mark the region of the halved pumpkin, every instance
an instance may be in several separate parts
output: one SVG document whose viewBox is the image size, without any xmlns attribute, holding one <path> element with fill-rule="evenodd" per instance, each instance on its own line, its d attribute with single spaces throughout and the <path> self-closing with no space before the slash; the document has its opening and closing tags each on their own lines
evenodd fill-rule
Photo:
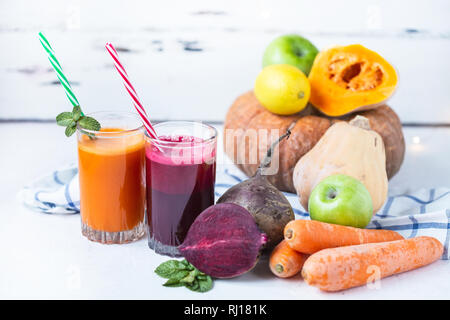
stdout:
<svg viewBox="0 0 450 320">
<path fill-rule="evenodd" d="M 368 49 L 363 46 L 358 44 L 334 47 L 333 48 L 320 52 L 316 57 L 309 76 L 311 91 L 310 102 L 323 113 L 329 116 L 340 116 L 351 112 L 371 109 L 383 104 L 394 92 L 398 82 L 398 76 L 393 66 L 377 53 Z"/>
</svg>

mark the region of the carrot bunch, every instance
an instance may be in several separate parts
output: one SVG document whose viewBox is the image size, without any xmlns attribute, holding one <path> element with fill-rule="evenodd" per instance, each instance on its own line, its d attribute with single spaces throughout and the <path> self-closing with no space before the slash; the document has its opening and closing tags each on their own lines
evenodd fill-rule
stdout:
<svg viewBox="0 0 450 320">
<path fill-rule="evenodd" d="M 367 284 L 374 275 L 379 279 L 395 274 L 415 269 L 429 264 L 439 259 L 444 249 L 442 244 L 434 238 L 425 236 L 406 239 L 396 232 L 388 230 L 377 230 L 363 229 L 331 224 L 310 220 L 293 220 L 286 225 L 284 231 L 284 240 L 272 251 L 269 261 L 270 268 L 275 275 L 284 278 L 293 276 L 301 271 L 302 276 L 309 285 L 313 285 L 325 291 L 338 291 Z"/>
</svg>

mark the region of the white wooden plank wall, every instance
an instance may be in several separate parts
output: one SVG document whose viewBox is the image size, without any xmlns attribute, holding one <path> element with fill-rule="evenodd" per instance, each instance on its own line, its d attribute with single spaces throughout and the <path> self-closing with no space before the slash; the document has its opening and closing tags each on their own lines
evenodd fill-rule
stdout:
<svg viewBox="0 0 450 320">
<path fill-rule="evenodd" d="M 237 95 L 251 88 L 260 69 L 263 50 L 272 39 L 281 34 L 294 32 L 305 35 L 320 48 L 338 44 L 360 43 L 379 52 L 395 65 L 400 75 L 400 86 L 390 104 L 399 114 L 404 123 L 450 123 L 450 24 L 449 20 L 450 0 L 423 1 L 353 0 L 342 1 L 328 0 L 303 1 L 287 0 L 268 1 L 248 0 L 209 1 L 203 0 L 177 1 L 84 1 L 80 0 L 56 1 L 0 0 L 0 120 L 15 119 L 53 119 L 58 112 L 68 109 L 69 105 L 52 69 L 37 38 L 37 33 L 42 30 L 49 39 L 85 111 L 89 112 L 107 109 L 131 110 L 132 106 L 104 46 L 108 40 L 121 49 L 119 53 L 138 92 L 153 119 L 192 119 L 214 121 L 222 121 L 228 107 Z"/>
</svg>

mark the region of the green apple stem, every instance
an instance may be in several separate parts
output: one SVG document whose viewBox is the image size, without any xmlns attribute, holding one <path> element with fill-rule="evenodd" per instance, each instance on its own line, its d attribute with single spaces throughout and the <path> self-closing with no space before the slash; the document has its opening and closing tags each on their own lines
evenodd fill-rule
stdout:
<svg viewBox="0 0 450 320">
<path fill-rule="evenodd" d="M 329 190 L 327 196 L 330 199 L 335 199 L 337 197 L 337 193 L 338 193 L 336 189 L 333 188 Z"/>
</svg>

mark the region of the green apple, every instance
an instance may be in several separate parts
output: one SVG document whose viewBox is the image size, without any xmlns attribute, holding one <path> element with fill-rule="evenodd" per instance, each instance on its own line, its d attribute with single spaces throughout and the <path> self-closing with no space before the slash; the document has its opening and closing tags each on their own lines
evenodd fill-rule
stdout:
<svg viewBox="0 0 450 320">
<path fill-rule="evenodd" d="M 313 190 L 310 196 L 308 206 L 311 219 L 323 222 L 355 227 L 362 228 L 366 227 L 369 223 L 373 214 L 373 206 L 370 194 L 364 184 L 358 180 L 347 175 L 340 174 L 336 174 L 323 179 Z"/>
<path fill-rule="evenodd" d="M 283 35 L 273 40 L 267 47 L 264 53 L 263 60 L 263 67 L 274 64 L 289 64 L 298 68 L 306 75 L 308 75 L 318 52 L 318 49 L 307 39 L 295 34 Z"/>
</svg>

